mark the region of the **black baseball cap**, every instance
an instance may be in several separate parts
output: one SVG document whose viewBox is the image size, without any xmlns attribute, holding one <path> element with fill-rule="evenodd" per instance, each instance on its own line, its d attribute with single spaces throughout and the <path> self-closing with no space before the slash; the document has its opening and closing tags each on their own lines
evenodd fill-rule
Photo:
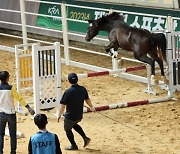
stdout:
<svg viewBox="0 0 180 154">
<path fill-rule="evenodd" d="M 71 73 L 68 75 L 68 79 L 71 84 L 76 84 L 78 82 L 78 78 L 77 74 L 73 73 Z"/>
</svg>

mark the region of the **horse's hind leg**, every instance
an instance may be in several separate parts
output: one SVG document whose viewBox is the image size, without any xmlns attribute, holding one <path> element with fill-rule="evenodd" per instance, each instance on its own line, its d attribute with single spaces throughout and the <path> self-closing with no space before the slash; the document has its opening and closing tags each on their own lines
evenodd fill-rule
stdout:
<svg viewBox="0 0 180 154">
<path fill-rule="evenodd" d="M 134 52 L 134 57 L 140 61 L 141 61 L 150 65 L 151 67 L 151 78 L 155 84 L 158 84 L 158 80 L 156 79 L 155 78 L 155 61 L 156 60 L 152 59 L 146 55 L 140 56 L 140 57 L 135 53 Z"/>
<path fill-rule="evenodd" d="M 151 75 L 155 75 L 155 61 L 146 55 L 140 56 L 139 56 L 135 53 L 134 52 L 134 57 L 138 60 L 145 63 L 149 64 L 151 67 Z"/>
<path fill-rule="evenodd" d="M 158 57 L 154 57 L 154 60 L 157 61 L 157 62 L 159 66 L 161 71 L 161 75 L 164 76 L 164 68 L 163 61 Z"/>
<path fill-rule="evenodd" d="M 161 74 L 163 82 L 167 84 L 168 82 L 165 76 L 164 69 L 163 60 L 160 58 L 159 58 L 157 54 L 153 54 L 155 55 L 151 55 L 151 56 L 158 64 L 160 68 L 161 72 Z"/>
</svg>

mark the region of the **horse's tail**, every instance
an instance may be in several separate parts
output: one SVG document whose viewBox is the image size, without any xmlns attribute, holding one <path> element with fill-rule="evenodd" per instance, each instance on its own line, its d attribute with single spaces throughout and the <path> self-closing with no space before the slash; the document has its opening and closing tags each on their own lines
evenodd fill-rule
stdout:
<svg viewBox="0 0 180 154">
<path fill-rule="evenodd" d="M 158 54 L 162 54 L 163 59 L 166 61 L 166 53 L 167 43 L 165 35 L 162 33 L 152 33 L 152 36 L 151 34 L 153 42 L 156 48 L 157 46 L 158 50 L 157 48 L 158 52 L 161 52 Z"/>
</svg>

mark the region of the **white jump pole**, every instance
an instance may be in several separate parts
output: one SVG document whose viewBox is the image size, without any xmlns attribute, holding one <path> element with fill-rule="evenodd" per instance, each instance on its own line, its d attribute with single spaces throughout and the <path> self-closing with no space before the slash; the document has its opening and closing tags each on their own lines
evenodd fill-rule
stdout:
<svg viewBox="0 0 180 154">
<path fill-rule="evenodd" d="M 62 87 L 62 81 L 61 83 L 62 75 L 61 71 L 62 73 L 61 61 L 61 57 L 60 53 L 61 55 L 60 48 L 60 44 L 59 42 L 55 42 L 55 50 L 58 52 L 55 52 L 55 56 L 56 66 L 55 64 L 56 69 L 57 79 L 56 77 L 57 83 L 56 87 L 57 86 L 56 92 L 57 94 L 57 100 L 56 100 L 58 104 L 56 108 L 57 108 L 56 113 L 56 117 L 58 117 L 59 113 L 59 105 L 60 99 L 62 95 L 62 89 L 61 91 Z"/>
<path fill-rule="evenodd" d="M 172 53 L 173 49 L 172 51 L 172 46 L 171 42 L 172 42 L 171 36 L 171 32 L 167 32 L 168 43 L 167 46 L 167 56 L 168 66 L 168 70 L 169 74 L 168 72 L 169 78 L 169 88 L 168 95 L 169 97 L 173 97 L 173 94 L 175 90 L 174 91 L 173 80 L 173 66 Z"/>
<path fill-rule="evenodd" d="M 116 70 L 120 68 L 119 67 L 118 59 L 114 57 L 114 59 L 112 56 L 112 70 Z"/>
<path fill-rule="evenodd" d="M 39 90 L 36 89 L 39 89 L 39 84 L 38 86 L 39 82 L 39 79 L 37 73 L 38 75 L 39 70 L 38 59 L 39 61 L 38 57 L 38 53 L 37 52 L 33 52 L 33 51 L 37 51 L 38 49 L 38 45 L 36 44 L 35 43 L 32 47 L 32 56 L 33 70 L 33 91 L 34 105 L 34 109 L 36 114 L 40 112 L 40 105 L 39 101 L 36 100 L 40 98 L 40 94 Z M 34 75 L 35 72 L 36 75 Z"/>
<path fill-rule="evenodd" d="M 23 40 L 23 44 L 28 44 L 27 37 L 26 21 L 25 10 L 25 0 L 20 0 L 20 4 L 21 16 L 22 30 Z M 16 110 L 18 110 L 16 111 L 24 115 L 27 114 L 25 112 L 22 108 L 19 102 L 18 105 L 18 106 Z M 24 50 L 27 50 L 27 48 L 28 47 L 24 46 Z M 17 50 L 16 48 L 15 50 Z"/>
<path fill-rule="evenodd" d="M 27 44 L 28 43 L 27 38 L 27 34 L 26 23 L 25 8 L 25 0 L 20 0 L 20 4 L 21 16 L 22 30 L 23 38 L 23 44 Z M 27 49 L 25 46 L 26 49 L 24 50 L 28 50 Z"/>
<path fill-rule="evenodd" d="M 19 58 L 18 51 L 19 53 L 18 47 L 19 46 L 15 45 L 15 55 L 16 69 L 16 78 L 17 92 L 20 93 L 20 79 L 19 64 Z M 22 108 L 21 104 L 18 102 L 18 104 L 16 108 L 16 112 L 17 112 L 23 115 L 26 115 L 26 113 Z"/>
<path fill-rule="evenodd" d="M 92 77 L 101 76 L 108 75 L 113 74 L 111 75 L 125 72 L 131 72 L 139 70 L 145 70 L 146 68 L 146 66 L 137 66 L 135 67 L 123 68 L 121 69 L 113 70 L 98 72 L 94 72 L 79 74 L 77 74 L 79 78 L 83 78 Z M 64 79 L 67 80 L 67 77 Z"/>
<path fill-rule="evenodd" d="M 70 61 L 69 46 L 68 31 L 68 27 L 66 13 L 66 7 L 65 3 L 62 3 L 61 6 L 62 22 L 63 36 L 64 49 L 65 61 L 66 65 L 69 65 Z"/>
</svg>

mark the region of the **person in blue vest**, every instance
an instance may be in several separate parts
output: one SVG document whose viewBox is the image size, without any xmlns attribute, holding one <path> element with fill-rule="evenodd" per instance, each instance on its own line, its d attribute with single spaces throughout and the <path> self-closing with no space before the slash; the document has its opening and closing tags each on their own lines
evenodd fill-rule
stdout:
<svg viewBox="0 0 180 154">
<path fill-rule="evenodd" d="M 26 107 L 31 114 L 32 115 L 36 114 L 35 113 L 35 111 L 31 108 L 17 91 L 16 88 L 8 83 L 9 81 L 10 75 L 8 71 L 0 71 L 0 78 L 1 82 L 0 87 L 0 154 L 2 154 L 3 153 L 4 143 L 5 128 L 7 123 L 8 123 L 9 132 L 10 136 L 11 154 L 16 154 L 17 144 L 17 137 L 16 133 L 17 129 L 16 119 L 16 114 L 14 100 L 15 99 L 20 102 L 21 105 Z"/>
<path fill-rule="evenodd" d="M 71 144 L 69 147 L 65 148 L 67 150 L 78 150 L 78 147 L 74 139 L 74 134 L 73 136 L 72 128 L 81 135 L 84 141 L 84 147 L 85 147 L 90 143 L 91 139 L 88 137 L 86 135 L 82 128 L 78 123 L 82 120 L 83 116 L 83 113 L 84 101 L 87 103 L 91 110 L 91 111 L 95 112 L 95 109 L 92 104 L 87 91 L 85 87 L 84 86 L 80 86 L 77 82 L 78 82 L 78 78 L 77 74 L 73 73 L 69 73 L 68 78 L 69 82 L 71 85 L 64 93 L 60 101 L 60 109 L 58 119 L 58 123 L 66 107 L 66 111 L 64 115 L 64 129 L 66 133 L 66 135 Z"/>
<path fill-rule="evenodd" d="M 61 148 L 60 147 L 60 143 L 57 135 L 48 131 L 47 132 L 46 125 L 48 124 L 47 117 L 45 114 L 37 114 L 34 118 L 34 122 L 37 126 L 39 129 L 39 131 L 35 134 L 31 136 L 29 141 L 28 148 L 28 154 L 62 154 Z"/>
</svg>

